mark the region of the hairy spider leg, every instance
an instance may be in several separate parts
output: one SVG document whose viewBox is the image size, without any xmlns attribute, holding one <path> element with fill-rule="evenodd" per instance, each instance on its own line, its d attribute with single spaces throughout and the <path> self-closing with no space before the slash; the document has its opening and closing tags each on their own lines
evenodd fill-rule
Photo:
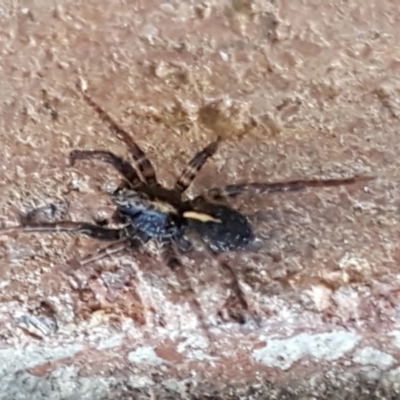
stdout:
<svg viewBox="0 0 400 400">
<path fill-rule="evenodd" d="M 297 180 L 284 182 L 268 183 L 258 183 L 236 184 L 211 189 L 204 194 L 197 197 L 193 200 L 204 198 L 214 200 L 222 200 L 226 198 L 238 196 L 247 192 L 252 192 L 256 194 L 276 193 L 296 191 L 300 191 L 310 187 L 333 187 L 354 184 L 360 182 L 365 182 L 374 179 L 374 177 L 364 176 L 358 176 L 354 177 L 341 179 L 329 179 L 325 180 L 321 179 L 303 180 Z"/>
<path fill-rule="evenodd" d="M 138 249 L 142 245 L 141 241 L 137 239 L 123 238 L 99 250 L 94 254 L 89 255 L 80 260 L 79 263 L 82 266 L 84 266 L 95 261 L 97 261 L 106 257 L 109 257 L 115 254 L 123 251 L 129 249 Z"/>
<path fill-rule="evenodd" d="M 173 244 L 170 240 L 163 243 L 162 253 L 163 259 L 166 265 L 173 271 L 174 271 L 180 284 L 183 289 L 184 294 L 189 300 L 189 304 L 192 310 L 197 316 L 200 322 L 202 329 L 205 333 L 210 342 L 213 343 L 213 341 L 210 333 L 205 322 L 204 314 L 200 305 L 196 297 L 196 293 L 190 285 L 189 278 L 182 263 L 180 262 Z"/>
<path fill-rule="evenodd" d="M 233 289 L 236 293 L 239 300 L 240 304 L 244 310 L 248 311 L 249 307 L 244 294 L 240 286 L 240 283 L 235 273 L 231 267 L 227 262 L 220 261 L 218 260 L 219 265 L 221 266 L 223 270 L 227 271 L 230 275 L 232 280 L 231 283 Z"/>
<path fill-rule="evenodd" d="M 242 309 L 244 309 L 246 313 L 250 313 L 254 321 L 260 326 L 260 322 L 258 317 L 251 311 L 246 298 L 245 294 L 242 289 L 238 278 L 235 272 L 226 260 L 221 260 L 221 255 L 210 248 L 198 234 L 197 236 L 198 240 L 199 240 L 206 244 L 204 250 L 207 255 L 218 264 L 221 269 L 228 272 L 231 278 L 231 288 L 235 293 Z"/>
<path fill-rule="evenodd" d="M 71 165 L 75 164 L 76 160 L 88 160 L 92 159 L 101 161 L 111 165 L 120 173 L 131 187 L 135 187 L 139 185 L 141 181 L 139 176 L 135 170 L 127 161 L 111 152 L 99 150 L 91 151 L 74 150 L 70 154 Z"/>
<path fill-rule="evenodd" d="M 27 225 L 23 225 L 7 228 L 0 229 L 0 232 L 8 233 L 9 232 L 23 232 L 27 233 L 32 232 L 76 232 L 81 233 L 93 238 L 101 240 L 114 241 L 126 236 L 125 229 L 115 229 L 107 228 L 85 222 L 63 221 L 59 222 L 47 222 L 34 223 Z"/>
<path fill-rule="evenodd" d="M 135 163 L 135 166 L 143 177 L 144 181 L 149 185 L 153 185 L 157 184 L 156 174 L 153 166 L 141 148 L 136 143 L 127 132 L 118 126 L 116 122 L 96 103 L 91 98 L 85 91 L 81 91 L 84 99 L 98 114 L 104 123 L 108 124 L 111 131 L 121 140 L 126 144 Z"/>
<path fill-rule="evenodd" d="M 183 193 L 190 185 L 196 176 L 208 159 L 214 155 L 222 138 L 219 135 L 216 140 L 212 142 L 194 156 L 183 171 L 180 176 L 175 183 L 174 190 Z"/>
</svg>

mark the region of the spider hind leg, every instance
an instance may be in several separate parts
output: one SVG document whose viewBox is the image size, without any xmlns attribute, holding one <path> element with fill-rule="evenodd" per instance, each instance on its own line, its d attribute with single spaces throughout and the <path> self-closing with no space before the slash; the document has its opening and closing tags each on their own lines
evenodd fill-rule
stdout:
<svg viewBox="0 0 400 400">
<path fill-rule="evenodd" d="M 221 261 L 217 259 L 217 261 L 222 269 L 230 274 L 231 280 L 231 288 L 233 293 L 229 296 L 225 304 L 225 308 L 227 309 L 229 314 L 231 318 L 235 320 L 241 324 L 243 324 L 250 320 L 254 321 L 259 328 L 261 325 L 261 321 L 259 317 L 255 311 L 251 309 L 246 298 L 246 296 L 242 289 L 238 278 L 235 272 L 231 266 L 225 261 Z"/>
<path fill-rule="evenodd" d="M 309 188 L 335 187 L 355 184 L 359 182 L 366 182 L 374 179 L 374 177 L 364 176 L 355 176 L 355 177 L 339 179 L 327 179 L 293 180 L 293 181 L 269 183 L 268 182 L 237 184 L 230 185 L 210 189 L 205 195 L 199 196 L 199 198 L 203 197 L 217 201 L 223 200 L 236 197 L 247 192 L 258 194 L 281 193 L 299 191 Z"/>
<path fill-rule="evenodd" d="M 197 316 L 200 322 L 203 331 L 206 335 L 210 342 L 210 343 L 214 343 L 205 321 L 205 317 L 200 305 L 196 297 L 196 293 L 190 285 L 189 278 L 182 264 L 179 259 L 175 249 L 173 243 L 169 241 L 164 243 L 163 252 L 163 258 L 166 265 L 175 273 L 181 287 L 184 295 L 188 298 L 189 304 L 192 310 Z"/>
</svg>

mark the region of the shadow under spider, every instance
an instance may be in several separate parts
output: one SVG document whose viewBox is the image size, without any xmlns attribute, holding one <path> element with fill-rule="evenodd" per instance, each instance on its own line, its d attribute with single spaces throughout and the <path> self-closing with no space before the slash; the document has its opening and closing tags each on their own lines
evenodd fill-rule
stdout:
<svg viewBox="0 0 400 400">
<path fill-rule="evenodd" d="M 81 90 L 83 98 L 109 127 L 112 132 L 127 145 L 133 164 L 111 152 L 104 150 L 87 151 L 77 150 L 71 152 L 70 157 L 72 166 L 79 160 L 96 160 L 112 165 L 124 179 L 121 185 L 111 196 L 116 208 L 111 220 L 120 225 L 120 228 L 111 228 L 102 223 L 93 223 L 69 221 L 44 222 L 40 218 L 41 209 L 31 211 L 20 219 L 20 226 L 2 229 L 3 232 L 17 231 L 28 232 L 78 232 L 93 238 L 113 242 L 108 246 L 80 261 L 81 266 L 125 250 L 136 251 L 150 240 L 156 240 L 162 244 L 162 255 L 167 266 L 176 273 L 179 281 L 189 299 L 192 309 L 197 315 L 205 331 L 208 332 L 203 314 L 195 293 L 188 283 L 188 277 L 182 264 L 179 259 L 179 252 L 186 252 L 191 249 L 190 235 L 195 234 L 205 243 L 209 250 L 209 255 L 217 259 L 222 269 L 230 274 L 232 291 L 236 294 L 237 302 L 245 313 L 249 313 L 249 306 L 234 269 L 227 263 L 218 259 L 218 254 L 243 248 L 253 240 L 254 236 L 249 222 L 246 217 L 228 205 L 227 200 L 249 191 L 258 194 L 300 191 L 310 187 L 332 187 L 352 184 L 373 179 L 372 177 L 357 176 L 343 179 L 321 179 L 299 180 L 271 183 L 263 182 L 236 184 L 213 188 L 192 199 L 184 199 L 184 193 L 208 159 L 215 153 L 222 138 L 217 138 L 194 156 L 183 170 L 172 189 L 165 188 L 158 183 L 154 167 L 143 151 L 125 130 L 119 127 L 107 113 L 89 97 L 85 91 Z"/>
</svg>

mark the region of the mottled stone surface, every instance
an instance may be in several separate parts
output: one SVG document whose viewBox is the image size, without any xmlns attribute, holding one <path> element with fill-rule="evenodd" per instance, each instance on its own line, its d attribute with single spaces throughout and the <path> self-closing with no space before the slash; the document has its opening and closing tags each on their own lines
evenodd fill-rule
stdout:
<svg viewBox="0 0 400 400">
<path fill-rule="evenodd" d="M 259 327 L 252 320 L 241 326 L 229 316 L 230 277 L 203 250 L 182 257 L 214 342 L 209 342 L 172 272 L 154 255 L 122 253 L 79 269 L 73 261 L 104 246 L 88 238 L 62 234 L 0 234 L 0 399 L 81 399 L 246 398 L 253 399 L 396 398 L 400 396 L 399 235 L 399 164 L 400 16 L 397 2 L 388 0 L 355 2 L 281 0 L 183 1 L 23 1 L 0 4 L 0 226 L 15 225 L 17 211 L 53 203 L 69 205 L 68 219 L 92 221 L 109 217 L 113 209 L 107 193 L 120 182 L 117 173 L 103 164 L 86 162 L 70 167 L 67 156 L 72 149 L 107 149 L 127 157 L 127 151 L 80 97 L 75 85 L 83 81 L 92 97 L 133 136 L 155 164 L 161 183 L 171 185 L 190 157 L 219 134 L 225 138 L 217 155 L 203 169 L 188 194 L 193 195 L 209 187 L 240 182 L 375 175 L 376 180 L 352 186 L 264 196 L 246 195 L 231 203 L 249 217 L 258 239 L 247 251 L 226 256 L 238 276 L 252 310 L 262 319 Z"/>
</svg>

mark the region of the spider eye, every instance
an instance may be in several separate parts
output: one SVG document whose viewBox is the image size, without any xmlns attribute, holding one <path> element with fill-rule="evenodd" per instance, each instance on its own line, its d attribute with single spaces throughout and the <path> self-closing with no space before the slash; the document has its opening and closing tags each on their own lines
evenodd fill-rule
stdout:
<svg viewBox="0 0 400 400">
<path fill-rule="evenodd" d="M 123 201 L 117 201 L 116 203 L 118 207 L 118 209 L 124 213 L 131 215 L 134 215 L 141 212 L 145 211 L 147 208 L 144 203 L 136 200 L 125 200 Z"/>
<path fill-rule="evenodd" d="M 117 206 L 122 212 L 126 212 L 130 214 L 134 214 L 142 211 L 148 209 L 148 200 L 134 191 L 124 189 L 116 193 L 113 197 L 114 201 Z"/>
</svg>

